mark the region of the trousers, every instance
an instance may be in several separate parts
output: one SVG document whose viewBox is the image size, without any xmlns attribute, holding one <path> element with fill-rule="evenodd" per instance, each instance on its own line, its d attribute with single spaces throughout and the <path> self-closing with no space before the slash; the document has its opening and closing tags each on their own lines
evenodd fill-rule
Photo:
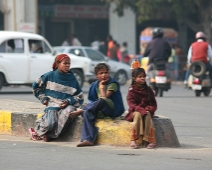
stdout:
<svg viewBox="0 0 212 170">
<path fill-rule="evenodd" d="M 84 110 L 82 117 L 83 115 L 83 123 L 82 128 L 81 141 L 82 141 L 86 140 L 94 143 L 98 134 L 98 129 L 95 125 L 96 119 L 97 121 L 98 112 L 100 111 L 106 116 L 112 117 L 113 115 L 114 110 L 112 109 L 104 99 L 100 99 L 92 103 L 90 103 L 82 109 Z"/>
</svg>

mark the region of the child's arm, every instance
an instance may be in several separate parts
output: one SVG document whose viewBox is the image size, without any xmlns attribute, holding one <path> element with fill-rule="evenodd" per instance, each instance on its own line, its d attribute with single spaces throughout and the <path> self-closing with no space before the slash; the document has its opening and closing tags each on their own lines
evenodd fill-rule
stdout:
<svg viewBox="0 0 212 170">
<path fill-rule="evenodd" d="M 48 100 L 50 99 L 46 96 L 45 95 L 45 85 L 46 87 L 45 83 L 46 85 L 45 81 L 46 75 L 42 75 L 37 81 L 32 84 L 33 92 L 33 93 L 37 99 L 38 98 L 41 102 L 42 104 L 47 105 L 48 105 Z"/>
<path fill-rule="evenodd" d="M 144 110 L 146 109 L 142 107 L 138 104 L 137 103 L 135 99 L 135 96 L 134 96 L 132 91 L 129 90 L 128 92 L 127 99 L 128 104 L 129 108 L 129 112 L 135 112 L 136 111 L 142 114 L 143 115 L 147 114 L 146 110 Z"/>
<path fill-rule="evenodd" d="M 150 104 L 145 108 L 147 112 L 148 110 L 153 116 L 155 111 L 156 111 L 157 107 L 157 103 L 155 98 L 154 93 L 151 88 L 149 88 L 150 98 Z"/>
<path fill-rule="evenodd" d="M 112 95 L 115 90 L 116 92 L 117 86 L 114 86 L 114 83 L 112 87 L 112 85 L 110 86 L 109 84 L 109 86 L 106 90 L 106 86 L 104 81 L 101 81 L 99 84 L 100 96 L 103 98 L 108 98 Z"/>
<path fill-rule="evenodd" d="M 71 96 L 64 101 L 66 101 L 68 105 L 72 105 L 76 107 L 78 107 L 83 104 L 84 100 L 84 95 L 81 88 L 79 84 L 77 83 L 76 87 L 75 87 L 77 90 L 73 96 Z"/>
</svg>

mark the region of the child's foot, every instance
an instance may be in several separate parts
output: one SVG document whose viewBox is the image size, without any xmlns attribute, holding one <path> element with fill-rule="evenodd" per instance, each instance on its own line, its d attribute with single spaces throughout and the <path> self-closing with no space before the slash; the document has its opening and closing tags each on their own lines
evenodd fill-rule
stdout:
<svg viewBox="0 0 212 170">
<path fill-rule="evenodd" d="M 72 118 L 75 118 L 82 114 L 83 112 L 83 110 L 82 109 L 78 109 L 78 110 L 70 112 L 70 115 L 68 115 Z"/>
<path fill-rule="evenodd" d="M 136 143 L 134 142 L 136 141 L 131 141 L 130 147 L 133 149 L 138 149 L 138 147 Z"/>
<path fill-rule="evenodd" d="M 84 140 L 84 141 L 78 144 L 77 147 L 91 146 L 95 145 L 91 142 L 86 140 Z"/>
<path fill-rule="evenodd" d="M 48 142 L 52 139 L 46 135 L 43 135 L 42 138 L 45 142 Z"/>
<path fill-rule="evenodd" d="M 156 147 L 156 144 L 154 143 L 149 143 L 147 147 L 147 149 L 152 149 Z"/>
</svg>

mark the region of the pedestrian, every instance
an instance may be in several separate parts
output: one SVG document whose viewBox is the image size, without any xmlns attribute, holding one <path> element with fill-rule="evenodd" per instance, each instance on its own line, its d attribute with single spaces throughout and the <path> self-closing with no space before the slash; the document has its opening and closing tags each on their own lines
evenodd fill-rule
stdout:
<svg viewBox="0 0 212 170">
<path fill-rule="evenodd" d="M 112 37 L 113 36 L 109 35 L 107 37 L 107 55 L 110 59 L 110 51 L 113 46 L 114 46 L 114 42 Z"/>
<path fill-rule="evenodd" d="M 74 46 L 82 46 L 82 44 L 77 37 L 73 34 L 71 36 L 71 45 Z"/>
<path fill-rule="evenodd" d="M 115 61 L 119 61 L 119 57 L 121 56 L 118 56 L 120 53 L 119 47 L 116 41 L 113 41 L 113 45 L 111 49 L 110 49 L 108 53 L 110 55 L 108 55 L 110 59 Z"/>
<path fill-rule="evenodd" d="M 93 146 L 96 139 L 98 133 L 98 129 L 95 125 L 95 123 L 98 117 L 105 117 L 103 116 L 114 118 L 119 116 L 123 114 L 125 110 L 124 105 L 122 100 L 122 96 L 120 90 L 120 86 L 118 82 L 109 76 L 109 73 L 110 69 L 108 65 L 104 63 L 100 63 L 95 66 L 94 71 L 98 80 L 91 84 L 88 95 L 88 99 L 90 103 L 82 109 L 84 110 L 83 114 L 83 121 L 81 139 L 81 143 L 78 144 L 77 147 L 89 146 Z"/>
<path fill-rule="evenodd" d="M 70 46 L 69 42 L 69 38 L 66 38 L 63 42 L 61 46 Z"/>
<path fill-rule="evenodd" d="M 152 119 L 157 108 L 157 103 L 155 99 L 154 94 L 151 88 L 147 86 L 145 79 L 146 78 L 146 74 L 144 69 L 142 68 L 134 68 L 131 73 L 132 77 L 132 82 L 131 86 L 128 91 L 127 98 L 127 100 L 129 108 L 128 113 L 126 116 L 126 120 L 132 122 L 133 122 L 133 126 L 132 130 L 130 147 L 134 149 L 135 149 L 139 148 L 136 142 L 140 137 L 143 141 L 143 145 L 150 149 L 156 147 L 155 131 L 154 126 Z"/>
<path fill-rule="evenodd" d="M 128 57 L 129 52 L 128 54 L 128 48 L 127 50 L 128 46 L 127 42 L 123 42 L 121 50 L 122 60 L 122 62 L 126 63 L 130 62 L 128 61 L 129 55 Z"/>
<path fill-rule="evenodd" d="M 83 92 L 80 86 L 77 81 L 77 80 L 72 71 L 70 71 L 70 57 L 64 53 L 57 55 L 53 64 L 53 71 L 48 72 L 41 76 L 37 81 L 32 84 L 33 92 L 36 98 L 40 100 L 42 104 L 46 105 L 43 115 L 36 121 L 36 125 L 35 129 L 31 128 L 29 130 L 32 140 L 43 140 L 47 142 L 58 137 L 72 121 L 81 113 L 77 111 L 77 108 L 81 106 L 84 100 Z"/>
<path fill-rule="evenodd" d="M 104 41 L 101 41 L 99 47 L 99 51 L 105 55 L 107 55 L 106 52 L 106 46 Z"/>
<path fill-rule="evenodd" d="M 100 45 L 101 43 L 98 36 L 96 36 L 94 41 L 91 43 L 91 47 L 95 50 L 99 50 Z"/>
</svg>

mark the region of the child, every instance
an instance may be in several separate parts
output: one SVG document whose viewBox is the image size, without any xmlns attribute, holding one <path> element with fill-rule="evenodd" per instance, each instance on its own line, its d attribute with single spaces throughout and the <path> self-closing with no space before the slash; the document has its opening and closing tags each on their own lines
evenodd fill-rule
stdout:
<svg viewBox="0 0 212 170">
<path fill-rule="evenodd" d="M 78 144 L 77 147 L 88 146 L 93 146 L 97 136 L 98 132 L 98 128 L 96 127 L 95 126 L 95 122 L 98 116 L 99 112 L 105 116 L 113 117 L 111 118 L 117 117 L 124 113 L 125 109 L 124 110 L 124 105 L 122 100 L 122 96 L 120 90 L 120 88 L 118 82 L 113 79 L 109 76 L 109 66 L 104 63 L 100 63 L 95 66 L 95 67 L 94 71 L 98 80 L 93 83 L 92 84 L 89 90 L 88 99 L 90 103 L 82 109 L 84 110 L 83 115 L 84 120 L 83 121 L 81 140 L 81 143 Z"/>
<path fill-rule="evenodd" d="M 78 83 L 74 74 L 70 70 L 70 59 L 68 55 L 64 54 L 57 55 L 53 64 L 53 71 L 48 72 L 40 77 L 37 81 L 32 84 L 34 96 L 39 99 L 42 104 L 46 105 L 45 112 L 36 122 L 35 131 L 32 127 L 29 130 L 32 140 L 40 140 L 42 139 L 47 142 L 53 138 L 57 138 L 64 129 L 73 119 L 80 114 L 75 110 L 84 102 L 84 97 L 81 88 Z"/>
<path fill-rule="evenodd" d="M 143 68 L 136 68 L 132 70 L 132 84 L 128 91 L 127 100 L 129 107 L 129 112 L 126 116 L 126 120 L 131 121 L 133 121 L 133 126 L 131 140 L 131 145 L 130 143 L 131 148 L 137 149 L 138 147 L 136 143 L 136 140 L 138 140 L 140 136 L 145 144 L 145 141 L 148 145 L 147 148 L 153 148 L 156 146 L 156 142 L 154 130 L 154 125 L 152 121 L 152 118 L 157 108 L 157 104 L 152 89 L 148 87 L 145 81 L 146 76 L 145 72 Z"/>
</svg>

